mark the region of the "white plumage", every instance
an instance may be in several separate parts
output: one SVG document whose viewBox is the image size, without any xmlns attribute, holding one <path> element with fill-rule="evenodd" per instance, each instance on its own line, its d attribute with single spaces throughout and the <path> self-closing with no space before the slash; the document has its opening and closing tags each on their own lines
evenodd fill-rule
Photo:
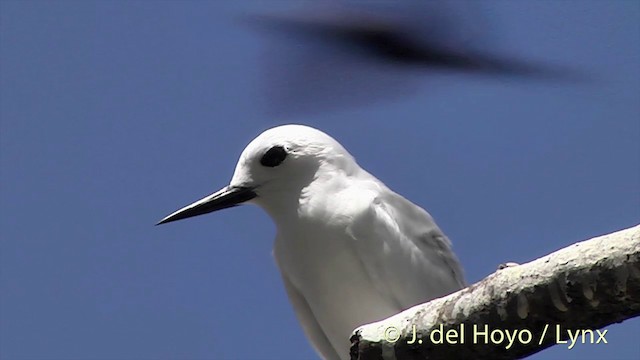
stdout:
<svg viewBox="0 0 640 360">
<path fill-rule="evenodd" d="M 385 318 L 417 304 L 448 294 L 464 287 L 462 269 L 451 248 L 450 242 L 426 211 L 397 194 L 359 166 L 351 155 L 335 140 L 321 131 L 303 125 L 286 125 L 267 130 L 251 142 L 242 153 L 229 186 L 168 216 L 162 223 L 197 215 L 246 202 L 256 203 L 269 214 L 277 226 L 274 254 L 290 300 L 306 335 L 319 353 L 326 359 L 349 359 L 349 335 L 358 326 Z"/>
</svg>

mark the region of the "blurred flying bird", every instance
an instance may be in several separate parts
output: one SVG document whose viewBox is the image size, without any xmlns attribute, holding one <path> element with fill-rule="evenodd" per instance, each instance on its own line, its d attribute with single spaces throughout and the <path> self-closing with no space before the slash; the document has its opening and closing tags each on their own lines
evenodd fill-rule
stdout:
<svg viewBox="0 0 640 360">
<path fill-rule="evenodd" d="M 252 24 L 280 35 L 280 41 L 273 45 L 266 61 L 270 62 L 267 72 L 266 91 L 271 111 L 277 114 L 289 114 L 335 109 L 403 96 L 415 91 L 419 74 L 425 70 L 508 77 L 559 79 L 567 77 L 567 69 L 543 65 L 496 54 L 483 39 L 489 26 L 482 20 L 481 11 L 471 2 L 449 2 L 409 0 L 352 2 L 325 1 L 304 11 L 286 15 L 263 15 L 250 17 Z"/>
</svg>

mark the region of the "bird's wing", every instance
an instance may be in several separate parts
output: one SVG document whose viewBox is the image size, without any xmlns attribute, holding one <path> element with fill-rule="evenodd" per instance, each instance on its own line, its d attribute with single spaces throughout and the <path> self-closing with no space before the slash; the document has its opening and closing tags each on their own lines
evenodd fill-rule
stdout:
<svg viewBox="0 0 640 360">
<path fill-rule="evenodd" d="M 462 269 L 451 247 L 451 243 L 426 211 L 381 185 L 381 191 L 376 192 L 368 206 L 354 217 L 348 230 L 354 240 L 356 250 L 369 276 L 381 294 L 399 307 L 399 311 L 434 298 L 443 296 L 465 287 Z"/>
<path fill-rule="evenodd" d="M 310 339 L 316 351 L 326 359 L 341 359 L 338 355 L 315 318 L 306 300 L 291 281 L 287 277 L 281 270 L 281 272 L 286 291 L 298 319 L 303 328 L 304 332 L 308 339 Z"/>
</svg>

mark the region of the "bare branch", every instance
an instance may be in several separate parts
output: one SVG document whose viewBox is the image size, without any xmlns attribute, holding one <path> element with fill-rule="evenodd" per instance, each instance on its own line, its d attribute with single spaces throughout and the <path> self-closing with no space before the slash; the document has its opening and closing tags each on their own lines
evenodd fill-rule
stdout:
<svg viewBox="0 0 640 360">
<path fill-rule="evenodd" d="M 631 228 L 577 243 L 526 264 L 501 269 L 474 285 L 445 297 L 419 305 L 382 321 L 362 326 L 354 331 L 352 338 L 351 358 L 360 360 L 383 359 L 444 359 L 448 358 L 507 359 L 521 358 L 559 343 L 569 346 L 574 342 L 584 341 L 594 343 L 606 341 L 606 331 L 602 327 L 640 315 L 640 225 Z"/>
</svg>

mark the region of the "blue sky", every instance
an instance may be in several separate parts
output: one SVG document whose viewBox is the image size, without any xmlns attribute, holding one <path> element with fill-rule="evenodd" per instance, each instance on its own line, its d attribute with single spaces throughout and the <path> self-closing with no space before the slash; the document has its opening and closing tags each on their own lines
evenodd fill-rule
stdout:
<svg viewBox="0 0 640 360">
<path fill-rule="evenodd" d="M 153 226 L 161 217 L 227 184 L 244 145 L 266 128 L 285 123 L 301 123 L 320 128 L 340 141 L 364 167 L 399 193 L 427 209 L 452 240 L 470 282 L 479 281 L 505 261 L 526 262 L 578 241 L 635 225 L 640 218 L 640 4 L 635 1 L 500 1 L 482 3 L 496 48 L 520 58 L 571 66 L 589 75 L 589 82 L 560 82 L 442 73 L 419 74 L 417 88 L 407 95 L 363 105 L 306 114 L 273 115 L 268 112 L 264 71 L 271 41 L 237 16 L 266 9 L 265 3 L 220 1 L 2 1 L 0 11 L 0 359 L 315 359 L 287 301 L 271 252 L 275 226 L 259 208 L 246 206 L 158 227 Z M 570 351 L 560 345 L 537 354 L 532 359 L 640 358 L 640 318 L 609 327 L 606 345 L 580 345 Z M 278 2 L 280 8 L 294 7 L 291 3 Z"/>
</svg>

